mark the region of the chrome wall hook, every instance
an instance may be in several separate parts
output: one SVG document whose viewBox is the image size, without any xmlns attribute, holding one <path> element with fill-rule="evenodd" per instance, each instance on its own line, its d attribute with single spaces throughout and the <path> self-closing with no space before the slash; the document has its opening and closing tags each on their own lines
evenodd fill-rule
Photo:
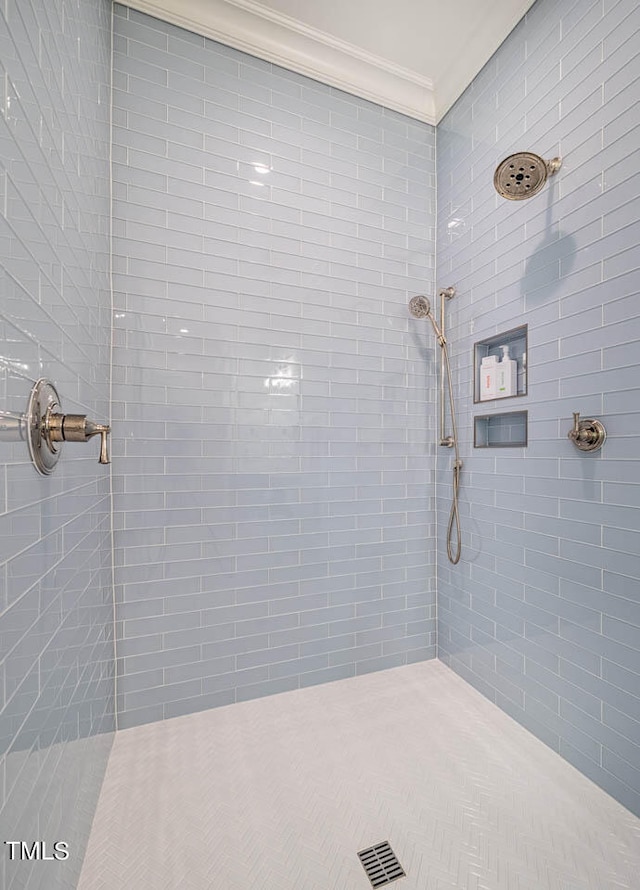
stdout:
<svg viewBox="0 0 640 890">
<path fill-rule="evenodd" d="M 593 452 L 599 450 L 602 446 L 606 438 L 606 430 L 603 424 L 598 419 L 586 419 L 580 420 L 580 412 L 573 412 L 573 427 L 568 433 L 568 437 L 580 451 Z"/>
<path fill-rule="evenodd" d="M 27 439 L 30 455 L 38 472 L 46 476 L 52 473 L 60 457 L 62 443 L 66 441 L 86 442 L 95 435 L 100 435 L 101 441 L 99 463 L 104 464 L 110 463 L 107 438 L 111 430 L 109 425 L 94 423 L 84 415 L 62 414 L 59 397 L 57 391 L 51 382 L 43 378 L 36 382 L 31 392 L 26 413 Z"/>
</svg>

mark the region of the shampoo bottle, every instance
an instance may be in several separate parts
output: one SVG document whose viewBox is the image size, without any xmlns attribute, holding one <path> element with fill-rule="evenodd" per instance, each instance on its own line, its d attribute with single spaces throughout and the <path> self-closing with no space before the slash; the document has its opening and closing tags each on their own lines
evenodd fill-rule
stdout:
<svg viewBox="0 0 640 890">
<path fill-rule="evenodd" d="M 517 362 L 509 357 L 509 346 L 505 345 L 500 347 L 503 354 L 502 359 L 497 366 L 497 392 L 496 397 L 500 398 L 505 397 L 512 396 L 517 394 Z"/>
<path fill-rule="evenodd" d="M 499 365 L 497 355 L 488 355 L 482 358 L 480 368 L 480 401 L 494 399 L 497 397 L 497 373 Z"/>
</svg>

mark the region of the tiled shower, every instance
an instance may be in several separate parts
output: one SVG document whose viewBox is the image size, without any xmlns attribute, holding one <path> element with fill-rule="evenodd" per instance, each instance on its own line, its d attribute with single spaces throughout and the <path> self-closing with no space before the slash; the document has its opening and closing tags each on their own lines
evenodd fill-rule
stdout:
<svg viewBox="0 0 640 890">
<path fill-rule="evenodd" d="M 92 448 L 68 444 L 55 475 L 38 478 L 21 443 L 0 442 L 2 658 L 2 840 L 59 837 L 84 850 L 116 723 L 119 729 L 437 657 L 633 812 L 640 814 L 640 550 L 638 233 L 640 64 L 638 4 L 624 0 L 538 0 L 438 126 L 426 125 L 118 5 L 102 0 L 6 0 L 0 9 L 2 95 L 2 411 L 22 411 L 33 379 L 53 378 L 69 409 L 112 421 L 112 467 L 100 467 Z M 438 349 L 429 327 L 407 315 L 408 297 L 453 285 L 447 320 L 462 457 L 462 560 L 451 567 L 443 545 L 450 495 L 450 453 L 436 447 Z M 527 324 L 527 395 L 488 407 L 473 402 L 474 343 Z M 515 149 L 562 157 L 562 170 L 529 202 L 503 201 L 492 188 L 495 165 Z M 514 406 L 528 414 L 527 447 L 474 449 L 474 416 Z M 51 864 L 10 862 L 2 857 L 2 887 L 74 887 L 82 857 Z M 574 411 L 604 420 L 608 436 L 602 452 L 584 456 L 566 439 Z"/>
</svg>

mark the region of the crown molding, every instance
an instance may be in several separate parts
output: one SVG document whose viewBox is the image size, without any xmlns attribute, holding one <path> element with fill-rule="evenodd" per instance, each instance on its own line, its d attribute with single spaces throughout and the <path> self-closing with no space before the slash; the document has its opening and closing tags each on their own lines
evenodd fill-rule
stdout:
<svg viewBox="0 0 640 890">
<path fill-rule="evenodd" d="M 287 16 L 268 9 L 250 0 L 189 0 L 188 4 L 183 0 L 123 0 L 125 5 L 314 79 L 429 124 L 436 124 L 436 105 L 432 81 Z"/>
</svg>

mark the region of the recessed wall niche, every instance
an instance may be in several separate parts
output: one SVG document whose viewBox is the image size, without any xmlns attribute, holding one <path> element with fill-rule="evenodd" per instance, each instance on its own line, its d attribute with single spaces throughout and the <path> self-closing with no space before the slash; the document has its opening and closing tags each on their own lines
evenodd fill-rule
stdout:
<svg viewBox="0 0 640 890">
<path fill-rule="evenodd" d="M 473 349 L 474 387 L 474 403 L 527 395 L 527 324 L 475 342 Z M 516 370 L 514 391 L 506 394 L 497 392 L 488 396 L 486 388 L 482 389 L 483 375 L 487 373 L 482 367 L 483 359 L 493 356 L 497 359 L 498 363 L 492 367 L 497 374 L 504 351 L 504 346 L 508 354 L 508 358 L 516 363 Z"/>
<path fill-rule="evenodd" d="M 474 448 L 483 448 L 526 447 L 528 439 L 527 427 L 528 423 L 528 411 L 515 411 L 474 417 Z"/>
</svg>

